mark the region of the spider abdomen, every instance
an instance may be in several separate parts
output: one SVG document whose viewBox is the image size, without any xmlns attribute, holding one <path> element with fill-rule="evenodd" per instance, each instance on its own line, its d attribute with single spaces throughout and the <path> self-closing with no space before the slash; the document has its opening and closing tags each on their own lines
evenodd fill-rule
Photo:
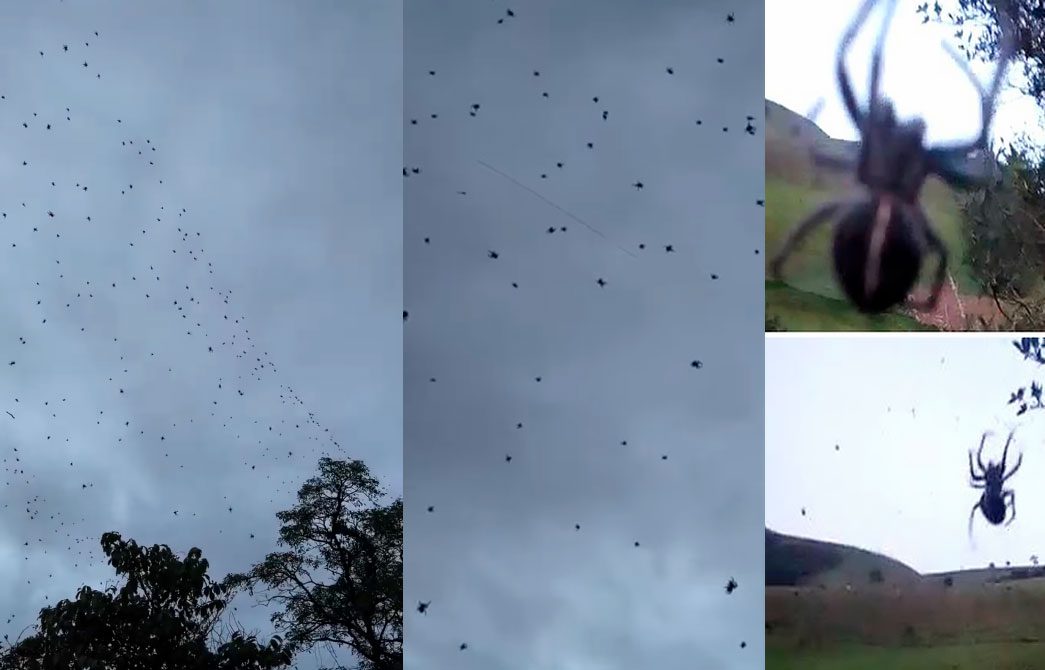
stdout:
<svg viewBox="0 0 1045 670">
<path fill-rule="evenodd" d="M 987 496 L 986 493 L 981 497 L 980 507 L 984 517 L 993 525 L 1000 525 L 1005 519 L 1007 511 L 1007 507 L 1002 496 Z"/>
<path fill-rule="evenodd" d="M 912 228 L 899 207 L 893 207 L 886 225 L 876 270 L 876 280 L 869 285 L 867 278 L 870 252 L 879 202 L 868 201 L 849 210 L 836 224 L 833 242 L 833 256 L 835 275 L 847 297 L 863 313 L 880 313 L 904 301 L 908 296 L 920 273 L 923 254 L 922 246 L 913 234 Z"/>
</svg>

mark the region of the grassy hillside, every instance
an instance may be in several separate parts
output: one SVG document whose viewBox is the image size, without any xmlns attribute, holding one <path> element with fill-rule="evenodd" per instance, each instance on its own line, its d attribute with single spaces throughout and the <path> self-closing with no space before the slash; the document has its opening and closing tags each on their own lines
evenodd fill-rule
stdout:
<svg viewBox="0 0 1045 670">
<path fill-rule="evenodd" d="M 1025 566 L 924 575 L 893 559 L 852 547 L 777 534 L 766 529 L 766 615 L 767 669 L 857 670 L 866 668 L 925 669 L 933 668 L 1021 670 L 1025 668 L 1045 668 L 1045 570 Z"/>
<path fill-rule="evenodd" d="M 898 561 L 879 554 L 845 545 L 785 535 L 766 529 L 766 585 L 777 587 L 840 587 L 870 584 L 872 570 L 877 572 L 884 584 L 910 584 L 919 582 L 922 578 L 915 570 Z"/>
<path fill-rule="evenodd" d="M 811 149 L 841 157 L 854 156 L 857 148 L 855 143 L 830 138 L 811 121 L 780 105 L 766 100 L 766 231 L 767 263 L 792 226 L 822 202 L 851 192 L 856 187 L 851 175 L 814 167 L 810 159 Z M 961 294 L 975 294 L 979 290 L 964 259 L 964 249 L 956 194 L 940 181 L 931 178 L 923 191 L 923 205 L 941 237 L 951 251 L 950 268 Z M 809 238 L 787 263 L 784 280 L 797 291 L 827 298 L 844 299 L 836 284 L 829 255 L 831 234 L 830 225 L 825 227 Z M 788 307 L 775 301 L 788 298 L 787 294 L 778 291 L 771 297 L 767 286 L 767 312 L 779 313 L 784 326 L 790 330 L 815 330 L 805 326 L 800 317 L 790 325 L 786 322 Z M 840 310 L 831 310 L 822 320 L 852 321 Z M 915 323 L 910 321 L 896 323 L 894 330 Z M 840 324 L 839 328 L 822 328 L 826 330 L 848 330 Z M 845 311 L 855 312 L 845 304 Z"/>
</svg>

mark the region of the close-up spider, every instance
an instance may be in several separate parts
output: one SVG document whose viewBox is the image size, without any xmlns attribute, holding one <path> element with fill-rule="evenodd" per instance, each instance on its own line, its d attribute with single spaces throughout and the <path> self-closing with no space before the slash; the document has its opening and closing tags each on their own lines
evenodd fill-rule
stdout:
<svg viewBox="0 0 1045 670">
<path fill-rule="evenodd" d="M 977 90 L 981 103 L 981 128 L 974 140 L 933 147 L 924 145 L 925 123 L 920 117 L 899 122 L 891 102 L 880 91 L 882 48 L 897 0 L 887 0 L 883 22 L 872 53 L 867 109 L 858 106 L 844 60 L 854 39 L 878 0 L 864 0 L 851 24 L 844 33 L 836 57 L 836 79 L 846 111 L 859 132 L 859 149 L 855 161 L 813 153 L 815 162 L 854 171 L 862 193 L 825 202 L 792 229 L 770 265 L 771 277 L 781 278 L 784 263 L 808 235 L 824 223 L 835 220 L 832 250 L 835 276 L 849 300 L 863 313 L 880 313 L 906 300 L 921 272 L 923 257 L 934 252 L 939 258 L 928 298 L 911 304 L 920 309 L 934 309 L 947 275 L 948 250 L 933 228 L 918 199 L 927 177 L 935 175 L 954 188 L 971 189 L 984 184 L 984 177 L 967 168 L 967 159 L 974 150 L 986 151 L 996 98 L 1007 66 L 1014 53 L 1013 27 L 1001 7 L 1005 0 L 996 0 L 995 7 L 1002 28 L 998 46 L 997 66 L 989 87 L 985 91 L 961 55 L 945 44 L 945 48 Z"/>
<path fill-rule="evenodd" d="M 983 465 L 982 456 L 985 441 L 989 433 L 984 433 L 977 451 L 975 463 L 979 470 L 974 468 L 972 450 L 969 453 L 970 486 L 983 491 L 980 498 L 973 507 L 970 513 L 968 525 L 970 537 L 972 532 L 972 526 L 976 511 L 980 510 L 985 519 L 993 525 L 999 525 L 1004 521 L 1010 508 L 1012 513 L 1005 525 L 1011 524 L 1016 515 L 1014 490 L 1003 488 L 1004 483 L 1017 472 L 1022 462 L 1022 452 L 1011 471 L 1006 473 L 1007 452 L 1015 433 L 1010 432 L 1004 447 L 1002 458 L 999 463 L 988 461 L 987 465 Z"/>
</svg>

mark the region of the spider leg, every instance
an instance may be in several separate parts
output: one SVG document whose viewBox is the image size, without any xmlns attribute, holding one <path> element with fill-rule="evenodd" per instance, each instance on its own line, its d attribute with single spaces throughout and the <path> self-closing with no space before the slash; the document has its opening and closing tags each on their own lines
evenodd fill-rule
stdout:
<svg viewBox="0 0 1045 670">
<path fill-rule="evenodd" d="M 1012 515 L 1006 523 L 1006 527 L 1013 522 L 1016 517 L 1015 498 L 1014 491 L 1008 490 L 1003 492 L 1003 499 L 1007 501 L 1007 506 L 1012 510 Z"/>
<path fill-rule="evenodd" d="M 977 501 L 973 506 L 970 512 L 968 523 L 968 534 L 971 539 L 972 536 L 972 531 L 973 521 L 977 510 L 980 506 L 980 501 Z"/>
<path fill-rule="evenodd" d="M 977 453 L 976 458 L 977 464 L 982 472 L 986 472 L 986 468 L 983 463 L 981 458 L 983 449 L 985 444 L 986 437 L 991 433 L 986 431 L 981 438 L 981 441 Z"/>
<path fill-rule="evenodd" d="M 971 170 L 968 154 L 964 149 L 930 148 L 926 150 L 927 170 L 930 174 L 935 174 L 950 186 L 959 190 L 974 190 L 989 185 L 992 176 L 985 161 L 982 171 Z"/>
<path fill-rule="evenodd" d="M 981 101 L 981 130 L 974 141 L 955 144 L 940 148 L 947 153 L 954 152 L 964 157 L 974 150 L 987 147 L 990 129 L 995 109 L 995 102 L 1008 66 L 1016 52 L 1015 26 L 1010 13 L 1002 10 L 1002 5 L 1009 5 L 1007 1 L 994 2 L 1000 26 L 1000 35 L 998 41 L 998 63 L 989 88 L 985 90 L 975 77 L 964 58 L 948 45 L 943 47 L 960 68 L 976 89 Z"/>
<path fill-rule="evenodd" d="M 1007 453 L 1013 437 L 1014 431 L 1010 431 L 1010 433 L 1008 436 L 1003 449 L 1003 455 L 1000 463 L 1001 467 L 1001 471 L 1003 475 L 1006 468 Z"/>
<path fill-rule="evenodd" d="M 973 464 L 973 459 L 972 452 L 971 449 L 968 453 L 970 477 L 976 488 L 975 483 L 979 482 L 983 482 L 985 478 L 984 478 L 983 474 L 977 474 L 974 469 Z"/>
<path fill-rule="evenodd" d="M 865 114 L 858 105 L 846 67 L 845 59 L 849 49 L 857 33 L 867 18 L 877 0 L 864 0 L 852 22 L 844 33 L 836 55 L 836 78 L 844 105 L 852 121 L 858 129 L 863 129 Z"/>
<path fill-rule="evenodd" d="M 874 47 L 872 54 L 869 89 L 869 107 L 875 107 L 880 98 L 879 93 L 880 86 L 882 54 L 885 38 L 887 32 L 896 8 L 896 0 L 888 0 L 885 16 Z"/>
<path fill-rule="evenodd" d="M 1008 474 L 1004 474 L 1002 480 L 1003 482 L 1007 480 L 1013 476 L 1017 472 L 1019 468 L 1022 463 L 1022 455 L 1024 454 L 1020 453 L 1017 462 L 1013 468 Z"/>
<path fill-rule="evenodd" d="M 770 272 L 773 279 L 781 276 L 784 262 L 797 248 L 806 237 L 816 228 L 826 222 L 841 209 L 851 207 L 854 201 L 848 199 L 841 199 L 825 202 L 792 229 L 780 250 L 773 259 L 770 266 Z"/>
<path fill-rule="evenodd" d="M 934 230 L 920 207 L 912 206 L 908 210 L 918 225 L 922 232 L 929 251 L 935 252 L 938 258 L 937 267 L 928 298 L 923 301 L 913 301 L 913 305 L 919 310 L 931 310 L 935 308 L 947 276 L 948 252 L 946 247 Z"/>
<path fill-rule="evenodd" d="M 945 147 L 929 148 L 926 153 L 929 160 L 929 170 L 940 177 L 951 186 L 966 190 L 982 187 L 988 181 L 987 176 L 974 174 L 967 169 L 968 144 L 963 144 L 956 147 Z M 942 47 L 959 68 L 976 91 L 982 102 L 988 95 L 969 66 L 968 60 L 947 41 L 942 41 Z"/>
</svg>

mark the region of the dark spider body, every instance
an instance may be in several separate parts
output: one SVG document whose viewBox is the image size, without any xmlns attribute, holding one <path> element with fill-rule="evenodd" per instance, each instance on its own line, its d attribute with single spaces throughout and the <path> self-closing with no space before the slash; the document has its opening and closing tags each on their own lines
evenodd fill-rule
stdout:
<svg viewBox="0 0 1045 670">
<path fill-rule="evenodd" d="M 1004 522 L 1007 527 L 1015 518 L 1015 498 L 1014 491 L 1003 488 L 1004 483 L 1017 472 L 1022 462 L 1022 452 L 1011 471 L 1006 473 L 1007 452 L 1014 434 L 1010 432 L 1006 442 L 1000 463 L 988 462 L 986 466 L 982 463 L 982 453 L 987 434 L 983 435 L 979 448 L 976 453 L 976 464 L 978 471 L 974 466 L 972 450 L 969 454 L 970 486 L 983 491 L 980 498 L 972 508 L 969 519 L 969 532 L 971 536 L 973 521 L 976 511 L 980 510 L 985 519 L 993 525 L 999 525 Z M 1013 512 L 1006 523 L 1005 520 L 1010 507 Z"/>
<path fill-rule="evenodd" d="M 928 299 L 916 306 L 931 310 L 937 302 L 947 275 L 947 250 L 921 206 L 919 196 L 926 179 L 934 174 L 956 189 L 977 188 L 984 179 L 965 170 L 969 153 L 986 148 L 996 95 L 1014 48 L 1009 23 L 1002 19 L 1002 36 L 999 42 L 999 63 L 989 90 L 985 92 L 959 55 L 949 51 L 980 94 L 982 119 L 979 137 L 969 142 L 931 148 L 924 145 L 925 123 L 920 119 L 898 122 L 891 102 L 879 94 L 882 44 L 897 0 L 887 0 L 886 15 L 872 57 L 869 100 L 866 110 L 858 106 L 844 62 L 850 45 L 878 0 L 864 0 L 855 18 L 843 36 L 836 58 L 836 78 L 847 112 L 861 134 L 856 162 L 814 153 L 813 160 L 824 166 L 853 170 L 864 194 L 826 202 L 795 226 L 772 261 L 770 275 L 780 278 L 785 261 L 813 230 L 833 219 L 835 223 L 832 251 L 835 276 L 851 303 L 862 312 L 878 314 L 906 300 L 920 274 L 924 257 L 933 252 L 939 259 Z"/>
<path fill-rule="evenodd" d="M 885 227 L 885 236 L 881 246 L 880 257 L 882 266 L 889 267 L 890 271 L 880 277 L 871 291 L 866 291 L 866 274 L 864 270 L 867 266 L 873 228 L 866 222 L 877 215 L 874 203 L 863 203 L 841 216 L 835 226 L 832 249 L 836 279 L 851 302 L 861 311 L 867 313 L 876 313 L 884 311 L 906 299 L 920 272 L 922 257 L 919 241 L 912 235 L 910 228 L 903 225 L 897 212 L 891 212 L 891 219 Z"/>
</svg>

